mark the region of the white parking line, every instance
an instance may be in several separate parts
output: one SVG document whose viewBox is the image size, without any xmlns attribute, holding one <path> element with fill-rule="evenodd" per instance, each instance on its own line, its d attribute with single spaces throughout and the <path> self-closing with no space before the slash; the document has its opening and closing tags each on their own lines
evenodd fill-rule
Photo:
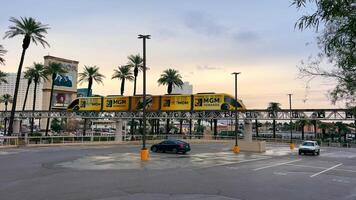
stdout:
<svg viewBox="0 0 356 200">
<path fill-rule="evenodd" d="M 237 164 L 248 162 L 250 162 L 262 160 L 269 159 L 273 157 L 261 157 L 263 158 L 248 159 L 234 162 L 223 164 L 217 164 L 209 166 L 201 167 L 199 168 L 201 169 L 212 168 L 212 167 L 227 166 Z"/>
<path fill-rule="evenodd" d="M 333 169 L 337 167 L 342 165 L 342 163 L 339 164 L 329 168 L 317 173 L 310 176 L 311 178 L 321 174 L 328 171 Z"/>
<path fill-rule="evenodd" d="M 262 167 L 254 169 L 254 171 L 256 171 L 272 167 L 279 166 L 295 162 L 302 160 L 303 159 L 297 159 L 299 160 L 288 161 L 290 162 L 279 163 L 275 164 Z"/>
</svg>

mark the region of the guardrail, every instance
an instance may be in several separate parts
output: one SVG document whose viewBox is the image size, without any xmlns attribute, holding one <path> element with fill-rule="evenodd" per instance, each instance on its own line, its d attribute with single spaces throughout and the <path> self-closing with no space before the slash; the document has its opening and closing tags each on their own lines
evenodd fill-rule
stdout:
<svg viewBox="0 0 356 200">
<path fill-rule="evenodd" d="M 112 134 L 107 136 L 34 136 L 28 137 L 4 136 L 0 136 L 0 147 L 15 147 L 23 145 L 27 145 L 34 146 L 39 145 L 72 144 L 74 145 L 77 144 L 114 143 L 125 142 L 140 142 L 142 139 L 142 135 L 124 135 L 121 139 L 117 139 Z M 213 141 L 224 140 L 235 140 L 235 136 L 215 136 L 211 135 L 207 136 L 199 135 L 146 135 L 146 139 L 148 142 L 153 141 L 157 141 L 167 139 L 195 140 L 209 140 Z M 269 143 L 275 143 L 286 144 L 290 143 L 290 139 L 280 138 L 271 138 L 253 137 L 253 141 L 265 141 Z M 347 143 L 327 142 L 321 142 L 321 146 L 340 147 L 356 147 L 356 141 Z M 298 144 L 302 143 L 303 140 L 297 139 L 293 139 L 293 143 Z M 239 139 L 243 139 L 243 137 L 239 137 Z"/>
</svg>

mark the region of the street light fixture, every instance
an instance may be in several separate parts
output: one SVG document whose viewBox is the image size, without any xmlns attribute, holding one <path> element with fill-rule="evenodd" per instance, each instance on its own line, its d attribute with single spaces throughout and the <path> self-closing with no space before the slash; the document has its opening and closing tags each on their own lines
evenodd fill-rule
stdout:
<svg viewBox="0 0 356 200">
<path fill-rule="evenodd" d="M 150 39 L 150 35 L 145 35 L 139 34 L 138 37 L 138 39 L 143 39 L 143 118 L 142 116 L 143 122 L 142 143 L 142 148 L 140 152 L 141 154 L 141 160 L 145 160 L 144 161 L 148 160 L 149 156 L 149 152 L 147 148 L 146 147 L 146 39 Z"/>
<path fill-rule="evenodd" d="M 292 151 L 295 147 L 293 143 L 292 136 L 292 111 L 291 98 L 292 94 L 288 94 L 289 98 L 290 112 L 290 148 Z"/>
<path fill-rule="evenodd" d="M 237 98 L 237 76 L 242 72 L 234 72 L 232 73 L 235 77 L 235 97 L 236 105 L 234 105 L 235 109 L 235 146 L 233 148 L 233 152 L 235 153 L 239 153 L 240 151 L 240 147 L 238 145 L 238 118 L 237 113 L 238 115 L 237 108 L 237 101 L 238 103 Z"/>
</svg>

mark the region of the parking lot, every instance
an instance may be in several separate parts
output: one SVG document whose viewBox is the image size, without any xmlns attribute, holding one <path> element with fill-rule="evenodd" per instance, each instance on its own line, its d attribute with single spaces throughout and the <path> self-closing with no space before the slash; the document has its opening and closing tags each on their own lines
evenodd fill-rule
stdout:
<svg viewBox="0 0 356 200">
<path fill-rule="evenodd" d="M 269 145 L 266 153 L 259 154 L 242 152 L 236 155 L 231 152 L 231 146 L 224 144 L 191 144 L 192 151 L 185 155 L 151 153 L 149 162 L 141 162 L 139 156 L 139 146 L 131 145 L 59 147 L 40 148 L 0 149 L 0 187 L 1 199 L 98 199 L 102 200 L 127 199 L 222 199 L 321 199 L 356 200 L 356 149 L 336 148 L 322 148 L 320 156 L 303 155 L 299 157 L 297 149 L 292 151 L 285 145 Z"/>
</svg>

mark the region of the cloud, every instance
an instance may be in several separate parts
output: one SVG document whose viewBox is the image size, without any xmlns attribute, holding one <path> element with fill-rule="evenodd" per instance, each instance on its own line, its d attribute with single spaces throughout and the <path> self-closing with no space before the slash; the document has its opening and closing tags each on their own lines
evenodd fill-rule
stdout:
<svg viewBox="0 0 356 200">
<path fill-rule="evenodd" d="M 203 66 L 197 66 L 196 69 L 199 70 L 205 70 L 203 71 L 210 70 L 222 70 L 222 68 L 220 67 L 213 67 L 205 65 Z"/>
<path fill-rule="evenodd" d="M 220 24 L 216 21 L 209 15 L 208 14 L 196 11 L 190 11 L 185 14 L 184 19 L 184 23 L 186 27 L 187 27 L 195 32 L 206 35 L 211 36 L 215 36 L 225 34 L 227 31 L 227 27 L 223 26 L 225 25 Z"/>
<path fill-rule="evenodd" d="M 259 34 L 257 32 L 251 31 L 240 31 L 242 32 L 235 33 L 233 36 L 234 39 L 240 42 L 253 42 L 261 39 Z"/>
</svg>

